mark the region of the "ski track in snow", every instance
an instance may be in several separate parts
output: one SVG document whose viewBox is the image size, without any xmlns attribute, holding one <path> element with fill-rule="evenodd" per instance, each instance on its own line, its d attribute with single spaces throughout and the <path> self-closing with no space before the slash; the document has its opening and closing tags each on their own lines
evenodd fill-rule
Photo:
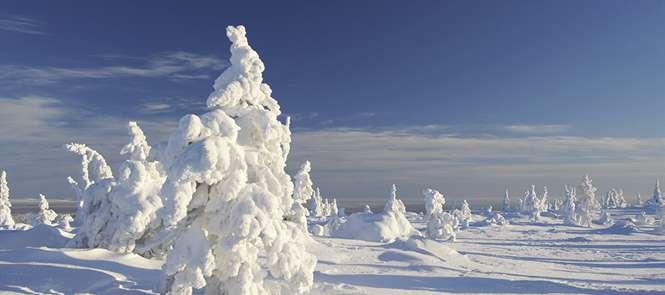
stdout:
<svg viewBox="0 0 665 295">
<path fill-rule="evenodd" d="M 315 287 L 311 294 L 439 294 L 443 293 L 528 294 L 550 293 L 555 294 L 665 294 L 665 236 L 651 234 L 653 226 L 641 227 L 640 231 L 629 235 L 613 234 L 599 234 L 598 230 L 608 227 L 596 225 L 592 228 L 573 227 L 562 225 L 560 220 L 543 217 L 539 223 L 528 222 L 528 218 L 508 215 L 513 224 L 505 226 L 473 226 L 458 233 L 457 241 L 452 243 L 420 239 L 385 243 L 326 237 L 313 237 L 307 248 L 319 258 L 315 276 Z M 137 255 L 123 255 L 100 249 L 66 249 L 53 246 L 54 238 L 45 236 L 51 231 L 42 231 L 38 232 L 54 248 L 38 247 L 39 238 L 20 235 L 30 235 L 30 231 L 0 231 L 0 294 L 69 294 L 80 293 L 103 294 L 157 294 L 162 261 L 145 259 Z M 638 214 L 634 209 L 611 210 L 615 220 Z M 27 240 L 34 244 L 4 243 L 15 247 L 3 250 L 3 242 L 6 238 Z M 410 215 L 411 221 L 417 229 L 423 230 L 426 224 Z"/>
</svg>

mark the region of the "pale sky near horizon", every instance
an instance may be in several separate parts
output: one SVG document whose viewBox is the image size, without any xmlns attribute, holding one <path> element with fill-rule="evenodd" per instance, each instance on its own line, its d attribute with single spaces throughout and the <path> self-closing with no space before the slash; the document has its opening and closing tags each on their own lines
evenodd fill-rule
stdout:
<svg viewBox="0 0 665 295">
<path fill-rule="evenodd" d="M 9 1 L 0 3 L 0 169 L 7 170 L 13 196 L 35 198 L 39 192 L 58 197 L 71 195 L 65 176 L 79 176 L 79 159 L 63 150 L 64 143 L 77 140 L 99 150 L 117 167 L 120 148 L 126 141 L 126 122 L 137 119 L 157 150 L 184 113 L 201 113 L 215 77 L 226 68 L 229 43 L 224 34 L 225 25 L 244 24 L 253 47 L 259 52 L 266 66 L 265 82 L 269 83 L 285 114 L 293 117 L 293 148 L 289 163 L 290 174 L 306 158 L 312 162 L 314 180 L 325 194 L 343 199 L 384 199 L 392 183 L 397 183 L 404 198 L 421 198 L 420 189 L 430 185 L 454 199 L 502 197 L 506 185 L 516 198 L 529 184 L 548 185 L 553 196 L 560 196 L 564 184 L 578 184 L 585 173 L 590 173 L 602 193 L 613 187 L 623 188 L 630 199 L 638 191 L 648 198 L 657 179 L 665 175 L 665 3 L 658 1 L 410 1 L 292 1 L 287 4 L 270 1 L 252 1 L 230 4 L 214 1 L 118 1 Z"/>
</svg>

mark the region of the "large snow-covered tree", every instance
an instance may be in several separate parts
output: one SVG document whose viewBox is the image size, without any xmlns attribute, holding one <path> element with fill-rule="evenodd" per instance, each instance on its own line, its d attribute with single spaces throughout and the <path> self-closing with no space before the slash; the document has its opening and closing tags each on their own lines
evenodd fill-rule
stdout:
<svg viewBox="0 0 665 295">
<path fill-rule="evenodd" d="M 214 91 L 206 101 L 210 111 L 201 116 L 187 115 L 181 119 L 177 130 L 169 139 L 163 162 L 168 172 L 162 191 L 164 206 L 160 213 L 160 226 L 174 234 L 173 249 L 168 253 L 164 267 L 164 292 L 170 294 L 191 294 L 193 288 L 205 288 L 206 294 L 295 294 L 308 292 L 313 283 L 313 271 L 317 260 L 304 247 L 305 234 L 299 225 L 284 220 L 293 203 L 293 184 L 285 169 L 291 141 L 288 120 L 286 124 L 279 122 L 280 108 L 276 100 L 271 97 L 271 89 L 263 80 L 264 65 L 255 51 L 249 46 L 244 26 L 227 27 L 227 35 L 232 43 L 230 65 L 214 82 Z"/>
<path fill-rule="evenodd" d="M 428 218 L 434 215 L 436 215 L 443 211 L 443 207 L 446 201 L 444 195 L 438 191 L 430 188 L 425 188 L 422 193 L 423 193 L 425 201 L 425 207 L 426 211 L 425 213 L 425 217 Z"/>
<path fill-rule="evenodd" d="M 600 207 L 600 202 L 596 198 L 594 193 L 598 190 L 592 185 L 592 180 L 587 173 L 583 179 L 582 182 L 579 186 L 579 191 L 581 194 L 577 195 L 577 201 L 575 205 L 576 215 L 577 215 L 578 225 L 589 227 L 591 227 L 592 223 L 595 213 Z"/>
<path fill-rule="evenodd" d="M 6 172 L 2 171 L 0 174 L 0 227 L 14 227 L 15 223 L 12 216 L 11 211 L 10 193 L 6 177 Z"/>
</svg>

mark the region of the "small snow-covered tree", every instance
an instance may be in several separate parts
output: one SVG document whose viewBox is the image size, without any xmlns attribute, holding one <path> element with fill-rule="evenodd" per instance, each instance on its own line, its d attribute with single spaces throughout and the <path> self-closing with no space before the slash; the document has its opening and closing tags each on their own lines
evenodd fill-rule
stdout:
<svg viewBox="0 0 665 295">
<path fill-rule="evenodd" d="M 657 180 L 652 197 L 646 202 L 645 207 L 646 208 L 651 211 L 656 212 L 660 210 L 660 208 L 665 207 L 665 200 L 662 193 L 660 186 L 659 180 Z"/>
<path fill-rule="evenodd" d="M 323 199 L 321 195 L 319 187 L 316 187 L 314 193 L 308 203 L 309 212 L 310 216 L 317 217 L 323 217 L 325 212 L 325 207 Z"/>
<path fill-rule="evenodd" d="M 459 222 L 457 218 L 451 214 L 441 211 L 437 211 L 429 217 L 427 223 L 426 234 L 428 238 L 439 240 L 446 240 L 455 241 L 456 237 L 456 231 L 459 226 Z"/>
<path fill-rule="evenodd" d="M 121 252 L 131 252 L 150 235 L 150 224 L 156 217 L 157 210 L 162 207 L 162 202 L 158 194 L 164 181 L 164 176 L 160 164 L 156 161 L 149 161 L 149 157 L 151 149 L 144 134 L 136 122 L 129 122 L 128 127 L 130 141 L 119 153 L 127 157 L 120 168 L 120 174 L 118 178 L 114 178 L 109 167 L 101 154 L 82 144 L 71 144 L 66 147 L 71 151 L 81 156 L 83 169 L 82 177 L 84 185 L 80 185 L 70 177 L 69 180 L 75 191 L 79 193 L 82 204 L 77 217 L 80 221 L 81 227 L 74 239 L 70 242 L 72 246 L 93 248 L 99 247 Z M 91 173 L 89 164 L 99 168 Z"/>
<path fill-rule="evenodd" d="M 53 225 L 53 221 L 57 218 L 57 213 L 50 209 L 48 201 L 45 195 L 41 194 L 40 193 L 39 210 L 34 216 L 32 223 L 33 226 L 40 224 Z"/>
<path fill-rule="evenodd" d="M 643 202 L 642 198 L 640 193 L 638 192 L 636 196 L 636 207 L 640 207 L 644 205 Z"/>
<path fill-rule="evenodd" d="M 470 222 L 472 218 L 472 216 L 469 204 L 468 204 L 467 200 L 463 200 L 461 207 L 458 209 L 453 210 L 452 214 L 457 218 L 460 224 L 464 227 L 468 227 Z"/>
<path fill-rule="evenodd" d="M 594 216 L 594 212 L 600 207 L 598 201 L 595 197 L 595 192 L 598 190 L 592 185 L 592 180 L 587 173 L 583 179 L 579 187 L 581 194 L 577 196 L 577 202 L 575 207 L 579 225 L 589 227 L 591 227 Z"/>
<path fill-rule="evenodd" d="M 623 190 L 619 189 L 610 189 L 612 190 L 608 191 L 603 199 L 603 208 L 623 208 L 627 206 L 626 202 L 623 196 Z"/>
<path fill-rule="evenodd" d="M 543 202 L 544 198 L 542 199 L 538 197 L 535 189 L 535 185 L 531 185 L 531 189 L 527 190 L 523 199 L 523 213 L 529 215 L 531 219 L 535 221 L 539 219 L 540 213 L 544 212 L 544 206 L 546 206 L 546 202 Z"/>
<path fill-rule="evenodd" d="M 384 212 L 389 211 L 396 212 L 401 214 L 405 214 L 406 213 L 406 209 L 404 203 L 398 198 L 397 193 L 397 188 L 395 184 L 392 184 L 390 196 L 384 208 Z"/>
<path fill-rule="evenodd" d="M 339 214 L 339 209 L 338 207 L 336 198 L 333 198 L 333 199 L 330 205 L 330 215 L 333 216 L 338 216 Z"/>
<path fill-rule="evenodd" d="M 15 223 L 11 213 L 11 209 L 10 194 L 5 171 L 1 171 L 0 174 L 0 227 L 14 227 Z"/>
<path fill-rule="evenodd" d="M 507 188 L 505 191 L 503 202 L 503 211 L 506 212 L 511 210 L 510 201 L 509 191 Z"/>
<path fill-rule="evenodd" d="M 446 201 L 444 196 L 439 191 L 429 188 L 425 188 L 422 193 L 423 193 L 425 201 L 425 208 L 426 210 L 425 217 L 428 218 L 431 216 L 438 214 L 443 211 L 443 207 Z"/>
<path fill-rule="evenodd" d="M 601 213 L 598 223 L 604 225 L 610 224 L 614 221 L 613 220 L 607 210 L 602 210 Z"/>
<path fill-rule="evenodd" d="M 277 101 L 271 97 L 271 88 L 262 81 L 264 66 L 257 53 L 249 46 L 244 26 L 227 27 L 227 35 L 231 42 L 231 64 L 214 83 L 214 91 L 208 98 L 207 105 L 210 111 L 202 116 L 188 115 L 182 118 L 177 131 L 169 138 L 163 164 L 168 171 L 166 181 L 161 191 L 164 201 L 159 224 L 174 235 L 173 249 L 168 253 L 164 267 L 164 292 L 168 294 L 191 294 L 193 288 L 205 288 L 206 294 L 295 294 L 308 293 L 313 283 L 313 273 L 317 258 L 305 251 L 304 242 L 306 237 L 301 227 L 284 219 L 293 204 L 293 184 L 285 169 L 291 139 L 288 122 L 284 124 L 277 119 L 281 112 Z"/>
<path fill-rule="evenodd" d="M 571 225 L 578 225 L 578 220 L 575 206 L 577 201 L 576 196 L 576 187 L 570 187 L 566 185 L 565 188 L 565 199 L 560 209 L 560 213 L 563 218 L 565 223 Z"/>
<path fill-rule="evenodd" d="M 311 165 L 309 161 L 305 161 L 301 166 L 299 170 L 294 177 L 294 190 L 293 197 L 294 201 L 289 216 L 287 216 L 287 220 L 294 221 L 306 230 L 307 226 L 307 221 L 306 217 L 310 215 L 308 210 L 306 210 L 304 206 L 312 197 L 314 193 L 313 187 L 313 183 L 310 176 L 311 169 Z"/>
</svg>

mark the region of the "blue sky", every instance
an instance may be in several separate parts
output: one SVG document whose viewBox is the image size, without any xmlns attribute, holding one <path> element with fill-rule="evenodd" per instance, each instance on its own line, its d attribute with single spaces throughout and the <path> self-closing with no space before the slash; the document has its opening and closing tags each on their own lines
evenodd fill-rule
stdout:
<svg viewBox="0 0 665 295">
<path fill-rule="evenodd" d="M 665 40 L 665 4 L 658 1 L 415 1 L 312 1 L 224 3 L 220 1 L 185 2 L 181 1 L 9 1 L 0 3 L 0 167 L 7 169 L 15 196 L 33 197 L 42 192 L 57 196 L 70 195 L 64 176 L 78 174 L 78 160 L 65 152 L 61 145 L 75 139 L 101 150 L 114 164 L 121 160 L 118 151 L 126 140 L 125 121 L 138 120 L 155 146 L 165 141 L 180 115 L 191 112 L 201 113 L 214 78 L 225 68 L 229 44 L 224 35 L 225 25 L 245 24 L 251 42 L 266 64 L 265 76 L 284 112 L 293 117 L 294 146 L 290 167 L 307 158 L 313 162 L 313 175 L 325 193 L 342 198 L 383 198 L 392 182 L 397 182 L 406 198 L 420 198 L 418 190 L 431 185 L 454 198 L 500 197 L 506 184 L 517 194 L 530 183 L 550 186 L 553 194 L 559 194 L 564 183 L 576 184 L 585 172 L 592 173 L 602 190 L 622 186 L 630 196 L 637 191 L 647 194 L 665 166 Z"/>
</svg>

